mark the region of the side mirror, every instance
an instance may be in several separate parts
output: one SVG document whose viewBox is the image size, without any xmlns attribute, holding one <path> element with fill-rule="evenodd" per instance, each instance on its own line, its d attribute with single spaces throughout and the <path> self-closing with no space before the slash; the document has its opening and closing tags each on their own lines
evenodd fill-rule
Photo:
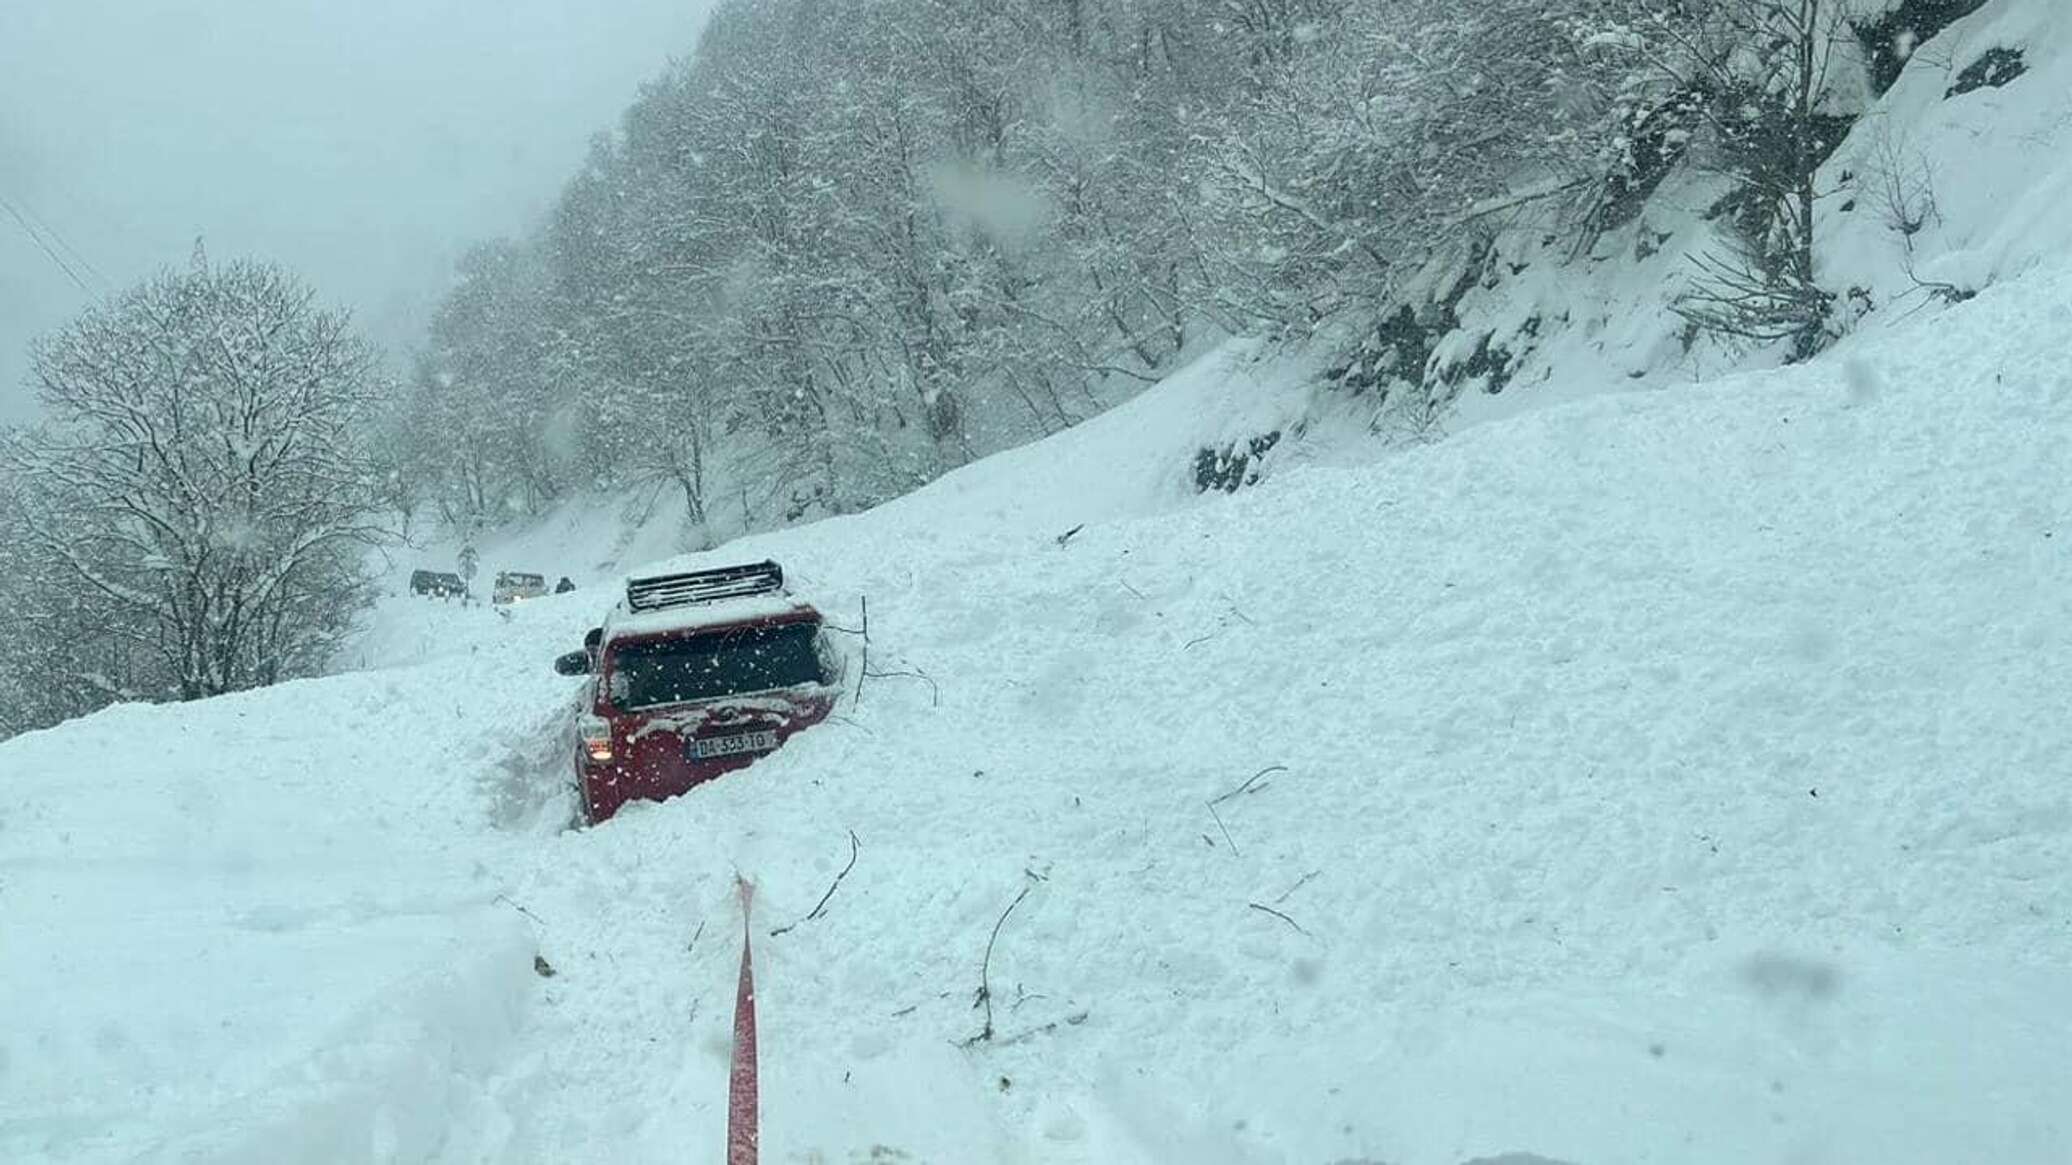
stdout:
<svg viewBox="0 0 2072 1165">
<path fill-rule="evenodd" d="M 579 650 L 559 655 L 554 661 L 553 668 L 558 675 L 585 675 L 591 672 L 590 656 L 588 650 Z"/>
</svg>

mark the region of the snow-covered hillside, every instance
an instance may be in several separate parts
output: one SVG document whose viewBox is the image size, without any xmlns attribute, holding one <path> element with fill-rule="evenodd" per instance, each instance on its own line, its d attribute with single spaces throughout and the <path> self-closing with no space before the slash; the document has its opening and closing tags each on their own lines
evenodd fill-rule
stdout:
<svg viewBox="0 0 2072 1165">
<path fill-rule="evenodd" d="M 987 492 L 968 507 L 974 520 L 997 505 L 1048 506 L 1048 519 L 1062 524 L 1174 506 L 1199 491 L 1194 469 L 1204 453 L 1247 455 L 1237 479 L 1267 478 L 1289 467 L 1370 459 L 1383 440 L 1435 436 L 1609 392 L 1670 390 L 1780 363 L 1783 349 L 1719 343 L 1693 334 L 1671 305 L 1691 284 L 1694 256 L 1718 253 L 1723 241 L 1712 210 L 1728 184 L 1686 163 L 1673 169 L 1631 219 L 1580 244 L 1571 229 L 1544 231 L 1529 202 L 1514 220 L 1494 215 L 1478 245 L 1452 249 L 1407 282 L 1397 300 L 1421 325 L 1413 337 L 1384 328 L 1364 338 L 1342 321 L 1295 353 L 1233 340 L 1180 371 L 1143 402 L 1113 410 L 1032 449 L 989 458 L 984 470 L 951 475 L 957 490 Z M 1849 329 L 1866 345 L 1933 319 L 1956 301 L 2064 255 L 2072 244 L 2072 215 L 2063 211 L 2072 162 L 2072 5 L 1991 0 L 1919 44 L 1889 89 L 1874 97 L 1841 83 L 1854 124 L 1822 172 L 1816 248 L 1821 281 L 1842 296 Z M 667 489 L 633 498 L 582 496 L 487 541 L 483 569 L 544 570 L 590 583 L 683 548 L 688 532 L 681 501 Z M 1386 399 L 1359 375 L 1394 341 L 1406 341 L 1397 357 L 1422 367 L 1426 391 L 1451 401 L 1431 417 L 1406 402 L 1425 399 L 1398 382 Z M 1960 79 L 1993 53 L 2019 52 L 2021 72 L 2003 85 L 1966 86 Z M 768 519 L 747 519 L 719 501 L 702 532 L 735 533 Z M 433 541 L 415 554 L 426 566 L 450 570 L 457 544 Z M 1896 7 L 1863 0 L 1861 14 Z M 376 660 L 372 642 L 351 664 Z M 1844 68 L 1860 71 L 1852 41 Z"/>
<path fill-rule="evenodd" d="M 1572 1162 L 2063 1162 L 2072 1150 L 2072 763 L 2062 678 L 2072 666 L 2072 272 L 2060 263 L 2009 277 L 1928 322 L 1846 344 L 1831 361 L 1670 392 L 1613 396 L 1493 424 L 1368 467 L 1314 466 L 1223 499 L 1060 506 L 1038 478 L 1152 482 L 1143 431 L 1115 421 L 965 472 L 882 510 L 746 542 L 714 558 L 772 554 L 840 621 L 868 596 L 874 672 L 833 720 L 742 775 L 571 833 L 556 736 L 572 684 L 547 669 L 608 599 L 600 585 L 502 617 L 429 603 L 379 655 L 422 661 L 179 707 L 123 707 L 0 746 L 0 1159 L 682 1161 L 717 1155 L 739 922 L 734 874 L 757 881 L 765 1159 L 772 1161 L 1431 1163 L 1517 1150 Z M 982 955 L 1000 913 L 1027 887 L 991 958 L 997 1041 L 970 1047 Z M 852 830 L 860 855 L 821 918 L 799 924 L 847 861 Z"/>
<path fill-rule="evenodd" d="M 1264 433 L 1282 431 L 1311 420 L 1310 382 L 1324 358 L 1320 351 L 1274 349 L 1254 340 L 1231 340 L 1213 348 L 1149 391 L 1041 442 L 1001 453 L 942 477 L 927 493 L 929 515 L 960 530 L 1067 529 L 1078 524 L 1160 512 L 1184 506 L 1199 496 L 1188 463 L 1201 449 L 1226 449 Z M 539 519 L 482 540 L 477 591 L 501 569 L 540 572 L 551 580 L 565 575 L 578 584 L 617 583 L 627 571 L 679 551 L 685 526 L 681 500 L 664 491 L 650 504 L 627 507 L 625 498 L 578 497 Z M 360 666 L 406 659 L 436 646 L 445 613 L 407 600 L 403 583 L 410 565 L 450 571 L 460 548 L 458 541 L 427 538 L 396 564 L 392 599 L 347 664 Z M 897 499 L 879 512 L 894 511 L 914 503 Z"/>
<path fill-rule="evenodd" d="M 1856 121 L 1820 175 L 1816 250 L 1821 281 L 1841 298 L 1851 329 L 1872 342 L 1947 303 L 2066 253 L 2072 224 L 2062 201 L 2072 173 L 2072 5 L 1991 0 L 1915 47 L 1892 87 L 1859 110 L 1844 102 Z M 1456 325 L 1430 339 L 1430 377 L 1458 396 L 1446 424 L 1455 429 L 1618 389 L 1646 390 L 1710 379 L 1725 371 L 1775 364 L 1782 351 L 1724 348 L 1688 334 L 1671 304 L 1690 284 L 1693 256 L 1719 252 L 1715 205 L 1725 190 L 1721 179 L 1685 167 L 1673 171 L 1632 220 L 1597 237 L 1581 254 L 1568 232 L 1540 233 L 1529 220 L 1494 234 L 1472 263 L 1435 266 L 1406 290 L 1403 300 L 1429 321 L 1444 300 Z M 2018 53 L 2022 71 L 2002 87 L 1963 80 L 1989 54 Z M 1883 12 L 1899 4 L 1856 3 L 1858 13 Z M 1916 14 L 1957 5 L 1915 4 Z"/>
</svg>

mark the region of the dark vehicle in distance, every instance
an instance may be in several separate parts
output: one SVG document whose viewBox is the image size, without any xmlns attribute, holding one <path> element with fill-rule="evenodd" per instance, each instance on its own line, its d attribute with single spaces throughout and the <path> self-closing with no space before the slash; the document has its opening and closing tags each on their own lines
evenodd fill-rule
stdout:
<svg viewBox="0 0 2072 1165">
<path fill-rule="evenodd" d="M 443 598 L 462 597 L 466 596 L 466 587 L 459 575 L 449 572 L 437 572 L 426 570 L 414 570 L 410 579 L 410 592 L 415 595 Z"/>
</svg>

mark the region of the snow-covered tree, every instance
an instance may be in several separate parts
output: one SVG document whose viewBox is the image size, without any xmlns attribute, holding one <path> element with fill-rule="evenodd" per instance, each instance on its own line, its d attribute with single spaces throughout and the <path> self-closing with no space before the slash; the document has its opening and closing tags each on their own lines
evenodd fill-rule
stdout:
<svg viewBox="0 0 2072 1165">
<path fill-rule="evenodd" d="M 1816 187 L 1820 169 L 1840 144 L 1867 99 L 1870 80 L 1851 21 L 1858 6 L 1844 0 L 1656 0 L 1646 8 L 1642 23 L 1651 65 L 1669 83 L 1670 101 L 1697 133 L 1693 148 L 1698 159 L 1730 179 L 1733 188 L 1717 209 L 1728 230 L 1725 254 L 1700 257 L 1698 279 L 1678 308 L 1691 322 L 1712 332 L 1763 342 L 1790 341 L 1792 356 L 1805 359 L 1832 341 L 1833 290 L 1823 287 L 1816 266 L 1816 206 L 1828 192 Z"/>
<path fill-rule="evenodd" d="M 370 595 L 361 564 L 368 548 L 387 537 L 383 481 L 365 446 L 379 392 L 372 350 L 352 332 L 347 316 L 318 306 L 313 292 L 285 270 L 259 262 L 210 263 L 197 248 L 193 263 L 112 297 L 33 345 L 32 365 L 46 420 L 8 439 L 4 460 L 22 498 L 9 541 L 48 572 L 36 611 L 64 636 L 76 633 L 81 603 L 97 616 L 101 656 L 123 662 L 112 676 L 67 670 L 62 679 L 89 682 L 105 696 L 197 698 L 318 671 Z"/>
<path fill-rule="evenodd" d="M 437 310 L 409 389 L 402 460 L 417 490 L 427 496 L 451 527 L 470 528 L 540 511 L 560 496 L 576 474 L 575 401 L 562 346 L 549 316 L 549 273 L 537 246 L 500 240 L 471 247 L 459 262 L 459 282 Z"/>
<path fill-rule="evenodd" d="M 7 613 L 0 621 L 0 738 L 50 725 L 117 700 L 137 698 L 148 682 L 150 660 L 140 660 L 132 635 L 135 617 L 79 583 L 51 557 L 38 551 L 30 537 L 32 507 L 50 514 L 52 502 L 0 467 L 0 610 Z"/>
<path fill-rule="evenodd" d="M 1301 13 L 1239 26 L 1226 51 L 1243 54 L 1224 70 L 1242 78 L 1195 161 L 1210 202 L 1219 285 L 1232 312 L 1261 321 L 1308 324 L 1343 311 L 1373 309 L 1409 274 L 1500 215 L 1531 209 L 1565 229 L 1588 203 L 1597 175 L 1597 142 L 1614 132 L 1615 96 L 1633 66 L 1590 49 L 1618 13 L 1605 0 L 1495 0 L 1469 5 L 1437 0 L 1404 0 L 1390 4 L 1313 4 Z"/>
</svg>

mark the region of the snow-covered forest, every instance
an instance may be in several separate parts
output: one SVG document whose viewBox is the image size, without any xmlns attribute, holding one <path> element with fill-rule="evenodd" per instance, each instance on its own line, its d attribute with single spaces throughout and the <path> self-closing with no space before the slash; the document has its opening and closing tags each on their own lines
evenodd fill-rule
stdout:
<svg viewBox="0 0 2072 1165">
<path fill-rule="evenodd" d="M 718 9 L 696 51 L 651 85 L 569 185 L 550 222 L 534 235 L 478 247 L 440 313 L 400 417 L 412 490 L 446 522 L 501 522 L 586 488 L 664 488 L 680 494 L 699 543 L 732 532 L 869 507 L 981 455 L 1063 428 L 1155 380 L 1210 339 L 1236 334 L 1349 336 L 1383 361 L 1361 374 L 1408 414 L 1443 411 L 1467 363 L 1428 360 L 1446 321 L 1393 322 L 1405 291 L 1436 265 L 1478 280 L 1497 236 L 1552 237 L 1554 252 L 1582 253 L 1596 234 L 1631 221 L 1669 170 L 1686 163 L 1722 174 L 1720 237 L 1695 270 L 1686 310 L 1694 326 L 1816 353 L 1846 326 L 1813 261 L 1813 177 L 1882 82 L 1866 61 L 1884 46 L 1921 40 L 1977 4 L 1950 0 L 1872 16 L 1833 0 L 1497 0 L 1477 4 L 1324 0 L 1077 0 L 1016 6 L 950 0 L 743 0 Z"/>
<path fill-rule="evenodd" d="M 1367 402 L 1378 441 L 1433 433 L 1463 391 L 1499 392 L 1536 338 L 1538 316 L 1515 335 L 1472 334 L 1455 311 L 1463 293 L 1535 262 L 1559 267 L 1641 216 L 1657 187 L 1679 170 L 1711 174 L 1709 228 L 1669 279 L 1683 343 L 1809 358 L 1846 331 L 1869 297 L 1818 269 L 1820 169 L 1908 54 L 1979 0 L 1504 0 L 1472 5 L 1420 0 L 1071 0 L 1032 6 L 946 0 L 730 0 L 716 8 L 695 48 L 648 84 L 533 232 L 472 247 L 418 349 L 392 375 L 319 407 L 353 423 L 352 542 L 497 530 L 579 497 L 680 511 L 682 547 L 880 504 L 975 458 L 1063 429 L 1124 399 L 1231 335 L 1323 343 L 1339 353 L 1326 378 Z M 324 668 L 324 646 L 357 607 L 351 569 L 240 561 L 249 578 L 308 577 L 310 614 L 246 614 L 238 599 L 197 600 L 194 540 L 234 526 L 272 544 L 301 537 L 265 513 L 162 513 L 159 508 L 240 507 L 229 497 L 107 495 L 58 462 L 95 443 L 109 456 L 152 434 L 84 406 L 72 352 L 46 350 L 35 374 L 63 436 L 16 434 L 0 488 L 23 497 L 4 543 L 28 560 L 0 574 L 18 618 L 0 648 L 1 732 L 41 725 L 119 698 L 188 697 Z M 1882 200 L 1902 224 L 1934 212 L 1932 186 L 1888 166 Z M 204 323 L 159 315 L 147 323 L 190 345 Z M 155 427 L 164 403 L 135 398 L 122 405 Z M 77 350 L 91 321 L 51 342 Z M 187 417 L 181 440 L 218 442 Z"/>
</svg>

